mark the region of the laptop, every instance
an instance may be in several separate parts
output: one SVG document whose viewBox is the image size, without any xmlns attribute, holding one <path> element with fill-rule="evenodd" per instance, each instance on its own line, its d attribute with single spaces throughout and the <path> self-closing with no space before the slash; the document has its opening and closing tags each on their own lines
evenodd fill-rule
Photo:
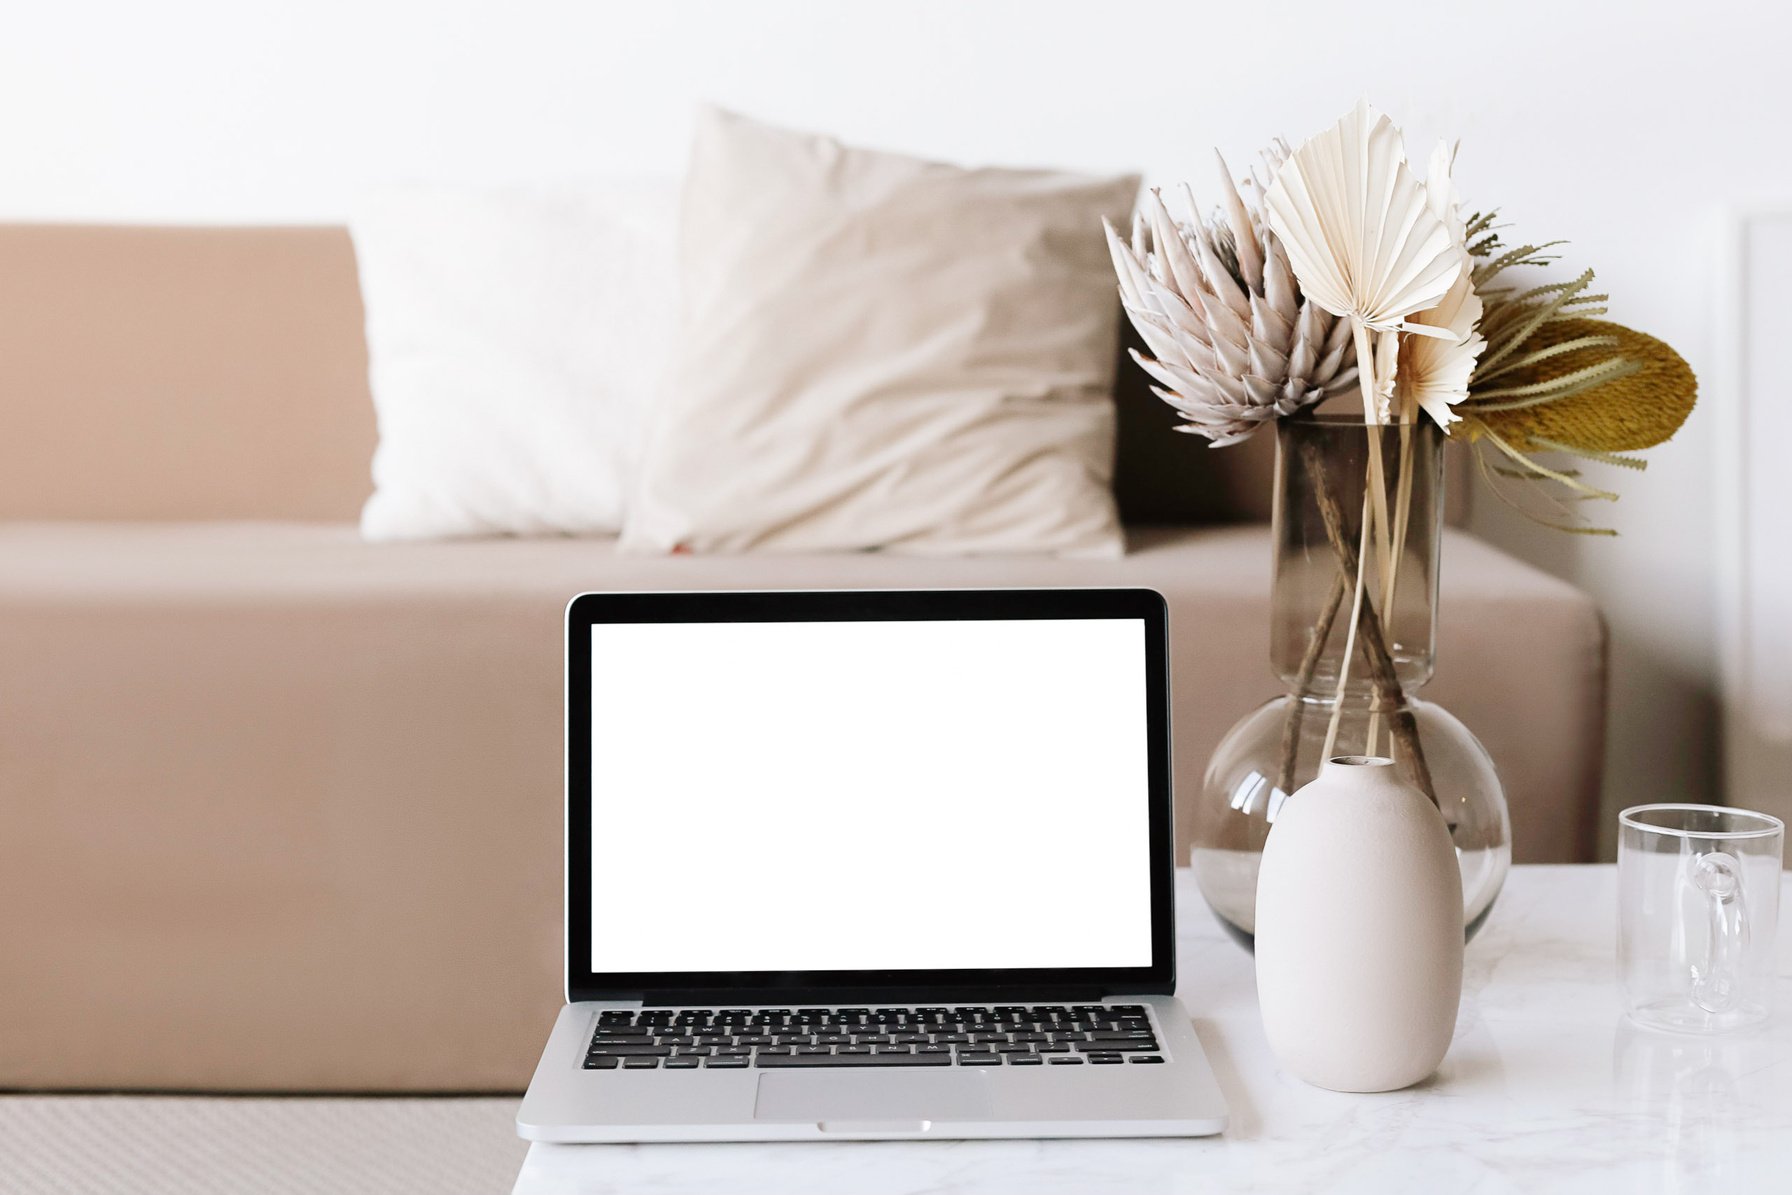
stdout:
<svg viewBox="0 0 1792 1195">
<path fill-rule="evenodd" d="M 1167 614 L 1162 596 L 1147 589 L 581 594 L 567 608 L 566 998 L 517 1116 L 523 1138 L 567 1142 L 1188 1136 L 1221 1132 L 1226 1108 L 1186 1012 L 1175 998 Z"/>
</svg>

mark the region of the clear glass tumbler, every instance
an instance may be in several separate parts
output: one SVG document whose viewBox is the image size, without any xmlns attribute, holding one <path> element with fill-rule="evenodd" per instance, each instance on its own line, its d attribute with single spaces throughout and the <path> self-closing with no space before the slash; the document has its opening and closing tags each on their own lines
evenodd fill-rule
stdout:
<svg viewBox="0 0 1792 1195">
<path fill-rule="evenodd" d="M 1780 895 L 1784 824 L 1775 817 L 1739 809 L 1687 804 L 1654 804 L 1630 808 L 1620 813 L 1618 959 L 1629 1017 L 1647 1027 L 1682 1032 L 1721 1032 L 1755 1025 L 1768 1017 L 1774 967 L 1774 941 Z"/>
</svg>

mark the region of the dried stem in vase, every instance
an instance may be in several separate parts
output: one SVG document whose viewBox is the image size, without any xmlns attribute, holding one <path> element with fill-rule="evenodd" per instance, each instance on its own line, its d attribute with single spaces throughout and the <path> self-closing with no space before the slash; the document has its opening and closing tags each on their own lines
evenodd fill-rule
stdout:
<svg viewBox="0 0 1792 1195">
<path fill-rule="evenodd" d="M 1334 576 L 1330 593 L 1312 630 L 1297 676 L 1297 692 L 1292 698 L 1285 716 L 1277 787 L 1284 793 L 1292 792 L 1298 760 L 1299 739 L 1305 712 L 1305 694 L 1310 688 L 1326 643 L 1332 633 L 1338 611 L 1350 587 L 1349 581 L 1341 573 Z"/>
<path fill-rule="evenodd" d="M 1415 718 L 1407 702 L 1375 603 L 1366 593 L 1359 605 L 1357 639 L 1362 645 L 1378 707 L 1388 714 L 1391 736 L 1412 763 L 1414 780 L 1435 805 L 1438 801 L 1423 750 Z M 1327 537 L 1337 558 L 1342 586 L 1351 587 L 1358 574 L 1360 559 L 1357 549 L 1345 533 L 1343 517 L 1327 478 L 1323 457 L 1316 446 L 1308 443 L 1299 450 L 1303 467 L 1307 470 Z M 1329 636 L 1329 618 L 1335 618 L 1335 605 L 1328 616 L 1321 616 Z M 1317 666 L 1318 652 L 1309 651 L 1313 668 Z M 1303 684 L 1311 681 L 1310 673 L 1301 679 Z"/>
</svg>

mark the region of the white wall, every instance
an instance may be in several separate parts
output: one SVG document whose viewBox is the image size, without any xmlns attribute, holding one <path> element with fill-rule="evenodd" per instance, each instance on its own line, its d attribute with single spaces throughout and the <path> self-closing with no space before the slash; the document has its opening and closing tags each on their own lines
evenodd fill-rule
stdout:
<svg viewBox="0 0 1792 1195">
<path fill-rule="evenodd" d="M 856 141 L 968 161 L 1146 169 L 1155 182 L 1211 178 L 1211 145 L 1240 165 L 1271 135 L 1302 136 L 1327 124 L 1362 93 L 1396 116 L 1419 151 L 1440 133 L 1462 137 L 1459 181 L 1470 204 L 1499 206 L 1524 237 L 1572 239 L 1565 265 L 1593 265 L 1614 295 L 1613 316 L 1667 338 L 1710 378 L 1723 207 L 1745 199 L 1792 197 L 1792 19 L 1780 5 L 1674 0 L 1605 4 L 1536 0 L 1465 4 L 1193 3 L 1184 0 L 1006 3 L 585 2 L 309 2 L 88 2 L 14 6 L 0 50 L 0 218 L 166 221 L 336 221 L 365 184 L 392 179 L 515 180 L 678 167 L 691 104 L 705 96 L 776 121 L 826 129 Z M 1483 534 L 1597 593 L 1613 624 L 1615 718 L 1609 771 L 1613 801 L 1711 797 L 1716 781 L 1713 618 L 1715 422 L 1705 408 L 1642 477 L 1622 475 L 1617 541 L 1560 536 L 1521 524 L 1483 500 L 1475 521 Z"/>
</svg>

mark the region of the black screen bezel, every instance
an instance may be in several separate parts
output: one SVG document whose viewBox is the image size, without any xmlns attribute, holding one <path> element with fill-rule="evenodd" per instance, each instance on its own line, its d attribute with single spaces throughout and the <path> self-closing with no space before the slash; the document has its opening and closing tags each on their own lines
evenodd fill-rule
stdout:
<svg viewBox="0 0 1792 1195">
<path fill-rule="evenodd" d="M 988 999 L 1003 991 L 1096 996 L 1112 992 L 1169 993 L 1174 989 L 1173 841 L 1167 607 L 1161 594 L 1146 588 L 1117 589 L 875 590 L 636 593 L 585 593 L 568 603 L 566 619 L 566 876 L 565 901 L 567 994 L 569 1001 L 631 999 L 808 1000 L 841 999 Z M 1144 625 L 1148 764 L 1148 854 L 1152 952 L 1150 965 L 1138 967 L 844 971 L 594 972 L 591 967 L 591 625 L 600 623 L 1077 619 L 1137 619 Z"/>
</svg>

